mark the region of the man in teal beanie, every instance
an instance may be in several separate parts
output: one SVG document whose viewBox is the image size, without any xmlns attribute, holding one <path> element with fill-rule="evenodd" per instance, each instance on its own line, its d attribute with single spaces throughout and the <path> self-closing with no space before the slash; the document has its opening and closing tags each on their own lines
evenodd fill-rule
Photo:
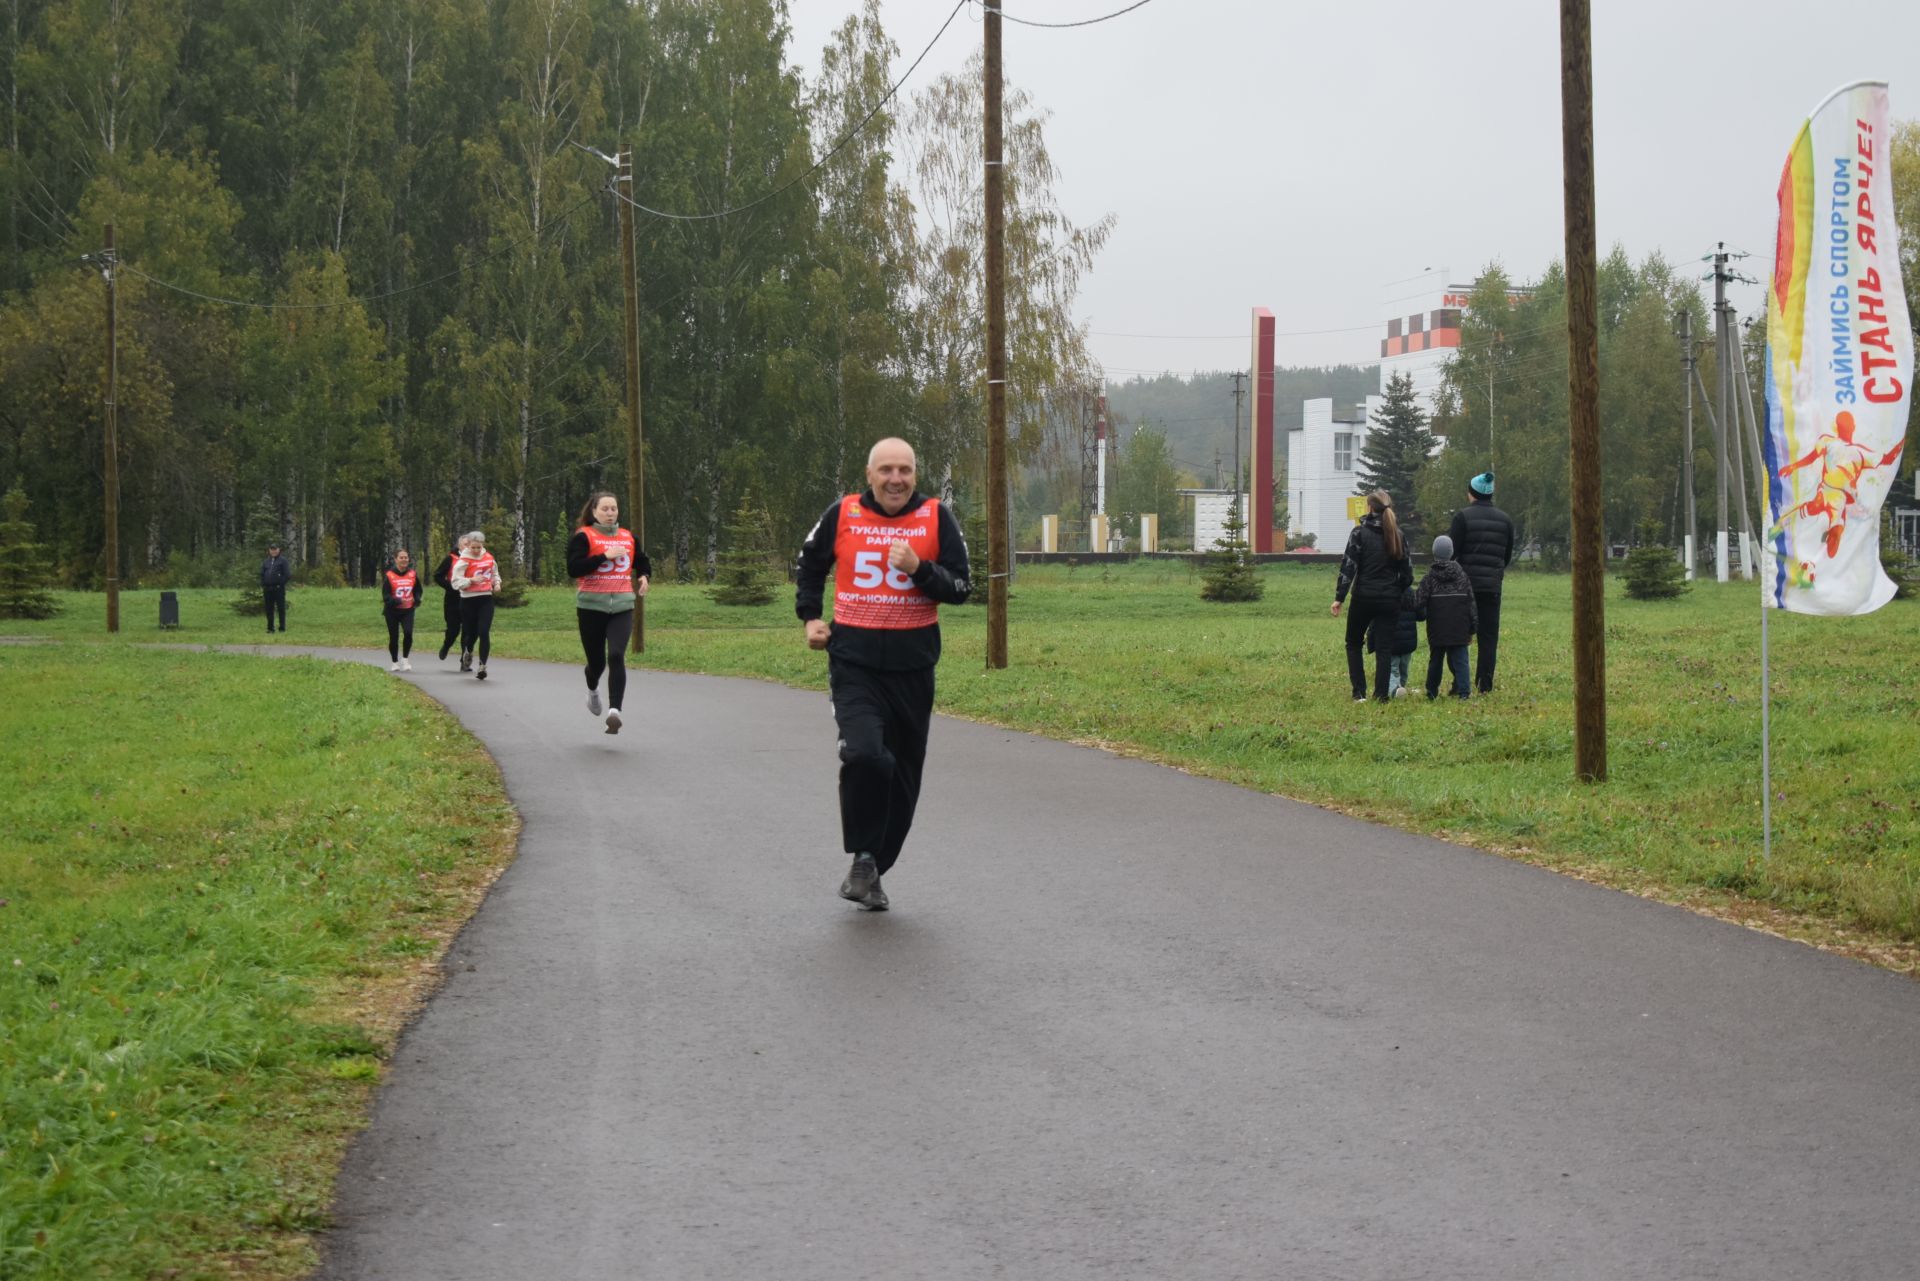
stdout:
<svg viewBox="0 0 1920 1281">
<path fill-rule="evenodd" d="M 1514 548 L 1513 523 L 1507 514 L 1492 503 L 1496 480 L 1491 468 L 1468 481 L 1468 505 L 1454 514 L 1449 534 L 1453 542 L 1455 559 L 1466 571 L 1472 585 L 1477 615 L 1475 685 L 1482 694 L 1492 691 L 1497 657 L 1501 596 L 1504 572 L 1512 560 Z"/>
</svg>

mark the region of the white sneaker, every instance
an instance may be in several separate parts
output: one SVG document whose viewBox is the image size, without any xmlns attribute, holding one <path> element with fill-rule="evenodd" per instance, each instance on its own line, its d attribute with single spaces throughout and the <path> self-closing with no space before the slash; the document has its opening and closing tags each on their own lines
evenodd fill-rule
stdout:
<svg viewBox="0 0 1920 1281">
<path fill-rule="evenodd" d="M 607 711 L 605 718 L 606 734 L 617 734 L 620 730 L 623 722 L 620 709 L 614 708 Z"/>
<path fill-rule="evenodd" d="M 603 710 L 603 705 L 600 693 L 597 688 L 589 689 L 586 699 L 586 709 L 593 715 L 600 716 Z"/>
<path fill-rule="evenodd" d="M 390 671 L 396 673 L 400 672 L 402 669 L 400 663 L 396 661 L 391 664 Z"/>
<path fill-rule="evenodd" d="M 402 658 L 400 666 L 400 670 L 404 672 L 411 672 L 413 669 L 409 658 Z"/>
</svg>

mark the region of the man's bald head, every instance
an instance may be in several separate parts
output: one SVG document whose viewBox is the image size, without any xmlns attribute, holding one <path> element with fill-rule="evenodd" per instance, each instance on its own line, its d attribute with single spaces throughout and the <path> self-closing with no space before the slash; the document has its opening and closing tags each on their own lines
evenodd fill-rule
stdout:
<svg viewBox="0 0 1920 1281">
<path fill-rule="evenodd" d="M 914 492 L 916 479 L 916 460 L 913 448 L 904 440 L 896 437 L 882 439 L 871 447 L 867 468 L 867 477 L 870 489 L 883 511 L 890 515 L 897 514 L 906 504 Z"/>
</svg>

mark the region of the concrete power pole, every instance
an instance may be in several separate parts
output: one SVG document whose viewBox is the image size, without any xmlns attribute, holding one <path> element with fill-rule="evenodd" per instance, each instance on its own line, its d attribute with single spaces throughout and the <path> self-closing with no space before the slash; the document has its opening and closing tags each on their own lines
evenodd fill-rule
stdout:
<svg viewBox="0 0 1920 1281">
<path fill-rule="evenodd" d="M 1009 514 L 1006 439 L 1005 221 L 1002 99 L 1002 23 L 1000 1 L 983 9 L 986 347 L 988 394 L 988 494 L 989 574 L 986 666 L 990 669 L 1004 669 L 1008 664 L 1007 615 L 1008 575 L 1011 557 L 1007 541 Z"/>
<path fill-rule="evenodd" d="M 1586 782 L 1604 782 L 1607 776 L 1602 493 L 1599 455 L 1597 249 L 1594 206 L 1593 111 L 1589 0 L 1561 0 L 1560 15 L 1563 116 L 1563 165 L 1568 315 L 1569 397 L 1571 440 L 1571 492 L 1576 778 Z"/>
<path fill-rule="evenodd" d="M 1682 481 L 1684 489 L 1684 516 L 1683 557 L 1686 568 L 1686 579 L 1690 581 L 1695 577 L 1697 562 L 1695 547 L 1697 527 L 1694 468 L 1693 425 L 1693 385 L 1696 379 L 1691 319 L 1690 311 L 1681 310 L 1677 317 L 1686 408 L 1683 431 Z"/>
<path fill-rule="evenodd" d="M 616 162 L 616 192 L 623 198 L 616 200 L 623 271 L 625 334 L 626 391 L 628 415 L 627 468 L 629 495 L 628 521 L 639 545 L 645 546 L 644 487 L 640 378 L 641 372 L 634 223 L 631 145 L 620 146 Z M 630 650 L 636 654 L 644 652 L 644 597 L 636 596 Z"/>
<path fill-rule="evenodd" d="M 103 271 L 106 288 L 106 334 L 107 340 L 103 428 L 104 446 L 104 513 L 105 533 L 104 566 L 107 603 L 107 629 L 111 634 L 119 632 L 119 542 L 118 531 L 119 509 L 119 484 L 117 454 L 117 320 L 115 228 L 113 224 L 105 224 Z"/>
</svg>

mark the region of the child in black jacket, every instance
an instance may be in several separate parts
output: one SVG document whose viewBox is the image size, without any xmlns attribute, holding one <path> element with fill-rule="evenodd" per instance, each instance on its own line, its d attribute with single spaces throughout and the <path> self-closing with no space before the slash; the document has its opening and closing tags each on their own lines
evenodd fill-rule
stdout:
<svg viewBox="0 0 1920 1281">
<path fill-rule="evenodd" d="M 1443 661 L 1452 672 L 1454 696 L 1465 699 L 1470 695 L 1468 645 L 1478 626 L 1477 610 L 1470 579 L 1455 559 L 1452 537 L 1441 534 L 1433 544 L 1433 562 L 1418 588 L 1416 598 L 1418 613 L 1427 620 L 1430 653 L 1425 693 L 1430 700 L 1438 696 Z"/>
<path fill-rule="evenodd" d="M 1419 631 L 1416 593 L 1410 588 L 1404 593 L 1396 627 L 1390 641 L 1389 696 L 1394 698 L 1403 697 L 1410 692 L 1411 657 L 1419 648 Z"/>
</svg>

